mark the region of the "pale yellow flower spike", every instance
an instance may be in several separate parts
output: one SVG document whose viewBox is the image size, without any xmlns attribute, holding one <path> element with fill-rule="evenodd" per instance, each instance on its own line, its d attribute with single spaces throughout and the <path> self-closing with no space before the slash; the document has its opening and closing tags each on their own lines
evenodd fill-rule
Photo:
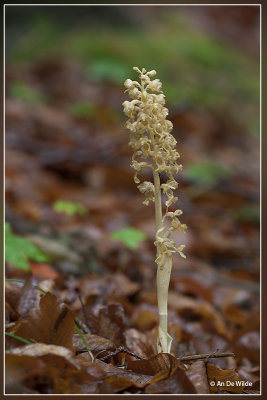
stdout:
<svg viewBox="0 0 267 400">
<path fill-rule="evenodd" d="M 169 111 L 165 107 L 165 96 L 161 90 L 162 85 L 159 79 L 150 80 L 156 75 L 156 70 L 148 71 L 134 67 L 133 69 L 139 73 L 141 83 L 127 79 L 124 84 L 127 92 L 132 100 L 123 102 L 124 112 L 129 119 L 126 123 L 126 127 L 130 132 L 130 138 L 129 145 L 133 148 L 132 166 L 135 171 L 134 180 L 138 184 L 138 188 L 145 196 L 144 204 L 148 205 L 150 201 L 155 202 L 156 236 L 155 245 L 157 249 L 157 255 L 156 262 L 158 266 L 157 273 L 157 290 L 159 322 L 157 348 L 158 353 L 163 352 L 170 353 L 172 339 L 167 330 L 167 310 L 168 292 L 172 263 L 172 253 L 177 252 L 183 257 L 185 257 L 182 251 L 185 245 L 176 246 L 175 241 L 169 237 L 177 229 L 184 232 L 186 225 L 181 223 L 178 217 L 183 213 L 180 209 L 173 212 L 168 211 L 169 206 L 176 202 L 178 198 L 173 196 L 173 191 L 179 186 L 174 176 L 182 169 L 182 165 L 177 165 L 177 160 L 180 156 L 176 150 L 176 141 L 171 133 L 173 127 L 171 122 L 166 119 Z M 151 168 L 153 173 L 153 183 L 148 181 L 140 183 L 138 175 L 144 168 Z M 167 208 L 163 217 L 162 213 L 162 205 L 161 198 L 162 194 L 166 196 L 165 204 Z M 160 172 L 165 172 L 168 178 L 166 183 L 160 183 Z M 166 226 L 166 220 L 170 220 L 170 224 Z"/>
</svg>

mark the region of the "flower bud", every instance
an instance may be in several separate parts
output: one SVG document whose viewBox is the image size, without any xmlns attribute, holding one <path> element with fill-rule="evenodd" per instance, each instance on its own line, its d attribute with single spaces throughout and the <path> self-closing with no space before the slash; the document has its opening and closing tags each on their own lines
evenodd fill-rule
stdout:
<svg viewBox="0 0 267 400">
<path fill-rule="evenodd" d="M 124 81 L 124 86 L 128 89 L 135 87 L 134 86 L 133 81 L 130 79 L 126 79 L 125 83 Z"/>
<path fill-rule="evenodd" d="M 155 70 L 152 70 L 148 72 L 147 75 L 149 75 L 151 77 L 155 76 L 157 74 Z"/>
</svg>

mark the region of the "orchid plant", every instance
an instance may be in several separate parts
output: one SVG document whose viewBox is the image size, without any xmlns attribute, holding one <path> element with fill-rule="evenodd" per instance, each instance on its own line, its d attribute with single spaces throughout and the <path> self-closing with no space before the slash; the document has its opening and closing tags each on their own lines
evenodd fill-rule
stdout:
<svg viewBox="0 0 267 400">
<path fill-rule="evenodd" d="M 179 199 L 172 194 L 179 185 L 174 176 L 183 168 L 176 162 L 180 156 L 176 149 L 177 142 L 171 133 L 173 126 L 171 121 L 167 120 L 168 111 L 165 106 L 165 97 L 161 89 L 162 85 L 159 79 L 152 79 L 156 74 L 155 70 L 148 71 L 134 67 L 133 69 L 139 73 L 140 82 L 127 79 L 124 84 L 131 101 L 123 101 L 124 112 L 128 118 L 125 126 L 130 132 L 130 139 L 129 144 L 133 150 L 131 167 L 135 170 L 134 179 L 140 192 L 145 195 L 144 205 L 149 205 L 150 201 L 155 202 L 155 220 L 156 224 L 155 243 L 157 251 L 156 261 L 157 265 L 157 292 L 159 323 L 158 330 L 157 349 L 158 353 L 164 352 L 169 353 L 171 348 L 172 338 L 168 333 L 168 291 L 172 266 L 172 255 L 177 252 L 185 258 L 183 251 L 184 245 L 177 246 L 171 236 L 174 231 L 178 229 L 183 233 L 187 226 L 179 221 L 179 216 L 183 214 L 181 210 L 169 211 L 169 208 Z M 143 168 L 150 168 L 153 175 L 153 182 L 147 181 L 140 182 L 139 175 Z M 165 205 L 163 214 L 162 195 L 165 196 Z M 167 176 L 166 182 L 162 183 L 163 173 Z"/>
</svg>

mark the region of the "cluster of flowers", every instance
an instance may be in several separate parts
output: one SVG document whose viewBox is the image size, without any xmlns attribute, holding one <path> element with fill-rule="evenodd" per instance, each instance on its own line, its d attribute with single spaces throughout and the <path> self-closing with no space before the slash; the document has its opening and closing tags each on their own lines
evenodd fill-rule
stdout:
<svg viewBox="0 0 267 400">
<path fill-rule="evenodd" d="M 129 119 L 126 123 L 126 127 L 130 132 L 130 138 L 129 145 L 133 148 L 132 166 L 135 171 L 134 180 L 138 185 L 138 189 L 145 195 L 144 205 L 148 205 L 150 201 L 155 201 L 155 186 L 152 182 L 146 181 L 141 183 L 137 175 L 145 168 L 151 168 L 154 174 L 166 173 L 168 180 L 164 183 L 160 184 L 160 189 L 167 198 L 165 202 L 166 208 L 166 212 L 162 220 L 162 224 L 156 234 L 156 240 L 155 244 L 158 249 L 158 257 L 156 261 L 159 265 L 162 261 L 162 257 L 177 251 L 182 257 L 186 257 L 181 250 L 186 246 L 182 245 L 177 248 L 174 242 L 170 237 L 171 233 L 177 229 L 184 232 L 186 225 L 181 223 L 178 217 L 183 213 L 180 209 L 169 213 L 168 208 L 179 199 L 173 195 L 173 191 L 178 188 L 178 184 L 174 177 L 183 167 L 177 164 L 177 160 L 180 156 L 175 147 L 177 142 L 171 133 L 173 126 L 171 121 L 167 120 L 168 111 L 165 106 L 165 97 L 161 90 L 162 85 L 159 79 L 150 80 L 156 75 L 156 70 L 148 71 L 134 67 L 133 69 L 139 73 L 141 83 L 127 79 L 124 84 L 127 92 L 132 100 L 123 102 L 124 112 Z M 169 227 L 164 226 L 166 219 L 172 220 Z"/>
</svg>

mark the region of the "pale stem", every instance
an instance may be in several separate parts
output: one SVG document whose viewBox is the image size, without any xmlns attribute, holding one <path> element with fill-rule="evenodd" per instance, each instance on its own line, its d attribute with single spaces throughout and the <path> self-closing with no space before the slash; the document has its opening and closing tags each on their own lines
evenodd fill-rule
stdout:
<svg viewBox="0 0 267 400">
<path fill-rule="evenodd" d="M 172 338 L 168 333 L 167 329 L 168 325 L 168 311 L 167 307 L 168 297 L 168 291 L 169 285 L 172 266 L 172 254 L 168 255 L 164 255 L 162 263 L 158 265 L 157 274 L 157 292 L 158 302 L 159 324 L 158 338 L 157 345 L 157 349 L 158 353 L 162 352 L 169 353 L 171 348 Z"/>
<path fill-rule="evenodd" d="M 154 165 L 153 166 L 153 177 L 154 181 L 155 199 L 155 213 L 156 227 L 156 231 L 158 231 L 162 226 L 162 210 L 161 197 L 160 180 L 159 173 L 155 172 L 155 165 Z M 154 163 L 154 161 L 153 160 L 153 165 Z"/>
<path fill-rule="evenodd" d="M 171 336 L 167 333 L 168 312 L 167 308 L 168 296 L 168 291 L 171 271 L 172 265 L 172 255 L 164 255 L 162 263 L 158 264 L 157 275 L 157 293 L 158 307 L 159 323 L 158 332 L 157 349 L 158 353 L 163 352 L 169 354 L 172 340 Z M 152 164 L 153 168 L 154 187 L 155 193 L 155 209 L 156 229 L 156 233 L 163 226 L 161 197 L 160 178 L 159 174 L 156 170 L 156 164 L 153 158 Z M 154 133 L 150 129 L 151 142 L 155 155 L 156 151 Z M 157 245 L 157 258 L 159 255 L 159 248 Z"/>
</svg>

